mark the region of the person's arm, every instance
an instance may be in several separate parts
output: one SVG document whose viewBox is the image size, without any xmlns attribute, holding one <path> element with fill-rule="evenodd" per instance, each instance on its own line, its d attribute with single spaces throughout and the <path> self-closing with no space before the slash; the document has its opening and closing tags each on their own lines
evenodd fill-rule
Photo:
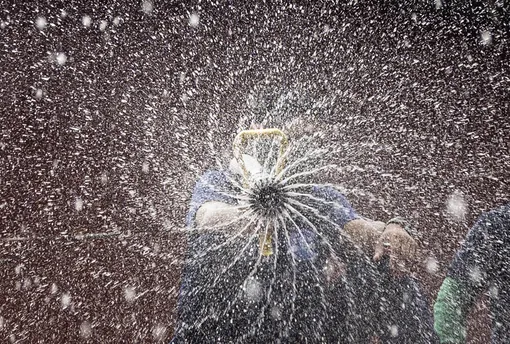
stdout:
<svg viewBox="0 0 510 344">
<path fill-rule="evenodd" d="M 238 216 L 238 207 L 237 202 L 234 198 L 227 195 L 231 192 L 229 187 L 230 183 L 225 173 L 218 171 L 208 171 L 198 180 L 193 191 L 190 208 L 186 218 L 186 225 L 189 227 L 194 227 L 209 228 L 219 224 L 228 222 L 228 219 L 233 219 L 233 216 Z M 215 212 L 218 212 L 217 217 Z"/>
<path fill-rule="evenodd" d="M 328 205 L 327 210 L 327 214 L 332 222 L 342 229 L 343 233 L 349 235 L 352 242 L 368 254 L 373 252 L 373 248 L 377 238 L 381 232 L 381 223 L 384 228 L 384 223 L 375 222 L 362 218 L 354 209 L 350 203 L 343 194 L 333 188 L 328 186 L 314 189 L 314 196 L 322 200 Z"/>
<path fill-rule="evenodd" d="M 398 223 L 391 221 L 387 224 L 383 222 L 370 220 L 362 217 L 356 212 L 344 195 L 329 186 L 315 191 L 316 195 L 328 201 L 335 201 L 338 205 L 331 209 L 331 218 L 336 223 L 348 234 L 353 242 L 369 255 L 374 255 L 374 260 L 378 261 L 386 254 L 390 255 L 390 262 L 392 270 L 397 269 L 407 269 L 407 265 L 415 261 L 417 249 L 417 243 L 405 229 Z"/>
<path fill-rule="evenodd" d="M 499 241 L 501 230 L 501 221 L 495 213 L 483 214 L 470 231 L 460 249 L 456 254 L 450 266 L 447 276 L 440 289 L 434 308 L 434 327 L 442 343 L 452 344 L 465 343 L 466 333 L 466 319 L 470 309 L 476 300 L 478 295 L 485 289 L 490 282 L 492 273 L 497 262 L 496 258 L 493 254 L 495 248 L 494 245 Z"/>
<path fill-rule="evenodd" d="M 384 231 L 385 223 L 380 221 L 373 221 L 365 219 L 357 218 L 346 223 L 343 228 L 344 232 L 348 234 L 353 242 L 361 248 L 365 252 L 370 256 L 375 254 L 375 247 L 380 236 Z"/>
<path fill-rule="evenodd" d="M 469 287 L 463 283 L 451 277 L 446 277 L 440 288 L 434 307 L 434 327 L 436 332 L 440 337 L 441 343 L 450 344 L 458 344 L 465 343 L 466 335 L 466 319 L 470 309 L 476 299 L 476 293 L 475 289 Z"/>
<path fill-rule="evenodd" d="M 197 227 L 205 230 L 226 228 L 228 224 L 233 222 L 241 216 L 242 211 L 239 206 L 217 201 L 211 201 L 203 204 L 200 207 L 196 212 L 195 221 Z"/>
<path fill-rule="evenodd" d="M 377 239 L 375 246 L 375 251 L 373 259 L 377 262 L 382 260 L 385 256 L 389 257 L 390 270 L 393 275 L 399 276 L 410 275 L 412 271 L 416 268 L 419 257 L 418 245 L 409 228 L 410 224 L 405 220 L 401 218 L 393 218 L 385 226 L 383 231 Z"/>
</svg>

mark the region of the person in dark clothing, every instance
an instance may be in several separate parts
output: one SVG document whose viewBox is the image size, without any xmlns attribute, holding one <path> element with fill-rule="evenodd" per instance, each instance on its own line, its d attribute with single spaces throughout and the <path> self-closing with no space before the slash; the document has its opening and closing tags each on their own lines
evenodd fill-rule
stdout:
<svg viewBox="0 0 510 344">
<path fill-rule="evenodd" d="M 179 318 L 173 343 L 242 342 L 295 342 L 362 343 L 377 335 L 381 343 L 434 343 L 431 317 L 426 300 L 420 292 L 416 281 L 410 277 L 398 281 L 387 274 L 382 281 L 381 274 L 366 257 L 366 253 L 352 246 L 371 248 L 368 253 L 372 255 L 381 242 L 388 243 L 411 255 L 415 247 L 414 241 L 399 223 L 392 223 L 388 225 L 362 218 L 342 194 L 330 187 L 319 187 L 312 190 L 313 197 L 327 201 L 316 205 L 319 212 L 333 223 L 316 219 L 312 224 L 300 219 L 288 220 L 281 226 L 287 229 L 275 234 L 272 243 L 274 254 L 267 256 L 260 255 L 256 238 L 241 237 L 233 241 L 228 226 L 222 227 L 217 224 L 241 216 L 239 201 L 231 196 L 233 188 L 229 171 L 209 171 L 201 177 L 194 189 L 187 224 L 189 228 L 211 228 L 190 232 L 188 257 L 183 274 L 178 308 Z M 230 240 L 229 244 L 224 246 L 214 254 L 203 254 L 213 247 L 220 246 Z M 312 226 L 320 228 L 325 237 L 321 238 Z M 328 241 L 334 248 L 329 250 L 323 242 Z M 338 231 L 350 234 L 349 241 Z M 412 240 L 411 245 L 404 245 L 408 240 Z"/>
<path fill-rule="evenodd" d="M 492 333 L 492 344 L 510 343 L 510 203 L 503 206 L 483 214 L 480 217 L 468 233 L 466 239 L 452 261 L 446 277 L 441 286 L 434 308 L 434 327 L 440 338 L 441 343 L 455 344 L 466 343 L 466 319 L 470 309 L 481 293 L 488 291 L 491 303 Z"/>
</svg>

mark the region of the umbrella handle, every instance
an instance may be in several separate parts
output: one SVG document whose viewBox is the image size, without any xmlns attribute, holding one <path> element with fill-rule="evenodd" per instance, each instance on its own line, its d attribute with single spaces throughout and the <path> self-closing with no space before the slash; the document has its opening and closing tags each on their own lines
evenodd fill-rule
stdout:
<svg viewBox="0 0 510 344">
<path fill-rule="evenodd" d="M 284 153 L 288 146 L 288 138 L 280 129 L 272 128 L 267 129 L 244 130 L 239 133 L 234 140 L 233 147 L 234 156 L 242 170 L 243 176 L 243 186 L 248 187 L 249 172 L 246 167 L 242 155 L 242 151 L 249 140 L 261 138 L 263 136 L 274 138 L 275 137 L 280 137 L 280 149 L 278 158 L 276 164 L 276 173 L 278 174 L 282 171 L 285 164 Z M 273 254 L 272 243 L 272 236 L 269 232 L 265 235 L 261 233 L 259 236 L 259 246 L 262 255 L 269 256 Z"/>
<path fill-rule="evenodd" d="M 243 183 L 246 188 L 248 184 L 249 173 L 242 158 L 242 151 L 248 141 L 252 139 L 257 139 L 263 136 L 270 137 L 280 137 L 280 150 L 279 155 L 277 161 L 276 172 L 277 174 L 282 171 L 285 164 L 285 160 L 283 156 L 288 146 L 288 139 L 286 135 L 279 129 L 273 128 L 268 129 L 244 130 L 239 133 L 234 140 L 233 145 L 234 158 L 236 159 L 243 172 Z"/>
</svg>

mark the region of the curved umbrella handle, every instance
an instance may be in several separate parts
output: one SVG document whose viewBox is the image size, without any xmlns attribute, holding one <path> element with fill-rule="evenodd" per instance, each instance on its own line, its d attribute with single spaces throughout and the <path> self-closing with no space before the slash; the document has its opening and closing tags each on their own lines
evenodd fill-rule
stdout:
<svg viewBox="0 0 510 344">
<path fill-rule="evenodd" d="M 280 149 L 279 156 L 277 160 L 276 172 L 277 174 L 282 171 L 285 164 L 285 159 L 282 158 L 283 155 L 288 146 L 288 139 L 286 135 L 279 129 L 275 128 L 271 128 L 267 129 L 244 130 L 239 133 L 234 140 L 233 144 L 233 148 L 234 156 L 242 170 L 243 174 L 243 181 L 246 187 L 248 182 L 249 173 L 242 158 L 242 150 L 247 142 L 251 139 L 257 139 L 262 136 L 273 137 L 280 137 Z"/>
<path fill-rule="evenodd" d="M 242 155 L 242 151 L 249 140 L 253 139 L 257 139 L 263 136 L 270 137 L 280 137 L 280 149 L 278 158 L 276 163 L 277 165 L 275 170 L 277 174 L 281 172 L 285 164 L 285 160 L 283 156 L 288 146 L 288 137 L 279 129 L 272 128 L 268 129 L 244 130 L 239 133 L 234 140 L 233 145 L 234 158 L 236 159 L 243 172 L 243 183 L 245 187 L 248 187 L 249 172 L 246 167 Z M 265 235 L 261 233 L 259 237 L 259 245 L 262 255 L 269 256 L 273 254 L 272 243 L 272 235 L 269 233 Z"/>
</svg>

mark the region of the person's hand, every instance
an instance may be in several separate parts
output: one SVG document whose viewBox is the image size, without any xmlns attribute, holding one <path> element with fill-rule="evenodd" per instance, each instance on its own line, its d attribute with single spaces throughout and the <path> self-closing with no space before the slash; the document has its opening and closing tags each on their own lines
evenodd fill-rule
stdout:
<svg viewBox="0 0 510 344">
<path fill-rule="evenodd" d="M 390 269 L 393 275 L 400 276 L 410 274 L 418 259 L 418 246 L 416 242 L 400 225 L 393 223 L 387 225 L 383 232 L 379 237 L 376 243 L 374 258 L 376 262 L 381 261 L 386 256 L 388 256 L 390 260 Z"/>
<path fill-rule="evenodd" d="M 242 213 L 242 211 L 239 206 L 228 204 L 223 202 L 211 201 L 203 204 L 198 210 L 196 214 L 195 219 L 197 226 L 202 229 L 208 229 L 229 230 L 229 225 L 239 219 Z"/>
<path fill-rule="evenodd" d="M 347 269 L 345 263 L 339 259 L 336 255 L 332 254 L 326 261 L 325 268 L 324 266 L 324 271 L 327 283 L 333 285 L 345 275 Z"/>
<path fill-rule="evenodd" d="M 383 222 L 375 221 L 364 219 L 356 219 L 351 221 L 350 221 L 345 225 L 343 229 L 344 233 L 348 234 L 352 243 L 359 247 L 366 255 L 371 256 L 375 253 L 374 249 L 376 245 L 378 239 L 383 232 L 385 224 Z"/>
</svg>

